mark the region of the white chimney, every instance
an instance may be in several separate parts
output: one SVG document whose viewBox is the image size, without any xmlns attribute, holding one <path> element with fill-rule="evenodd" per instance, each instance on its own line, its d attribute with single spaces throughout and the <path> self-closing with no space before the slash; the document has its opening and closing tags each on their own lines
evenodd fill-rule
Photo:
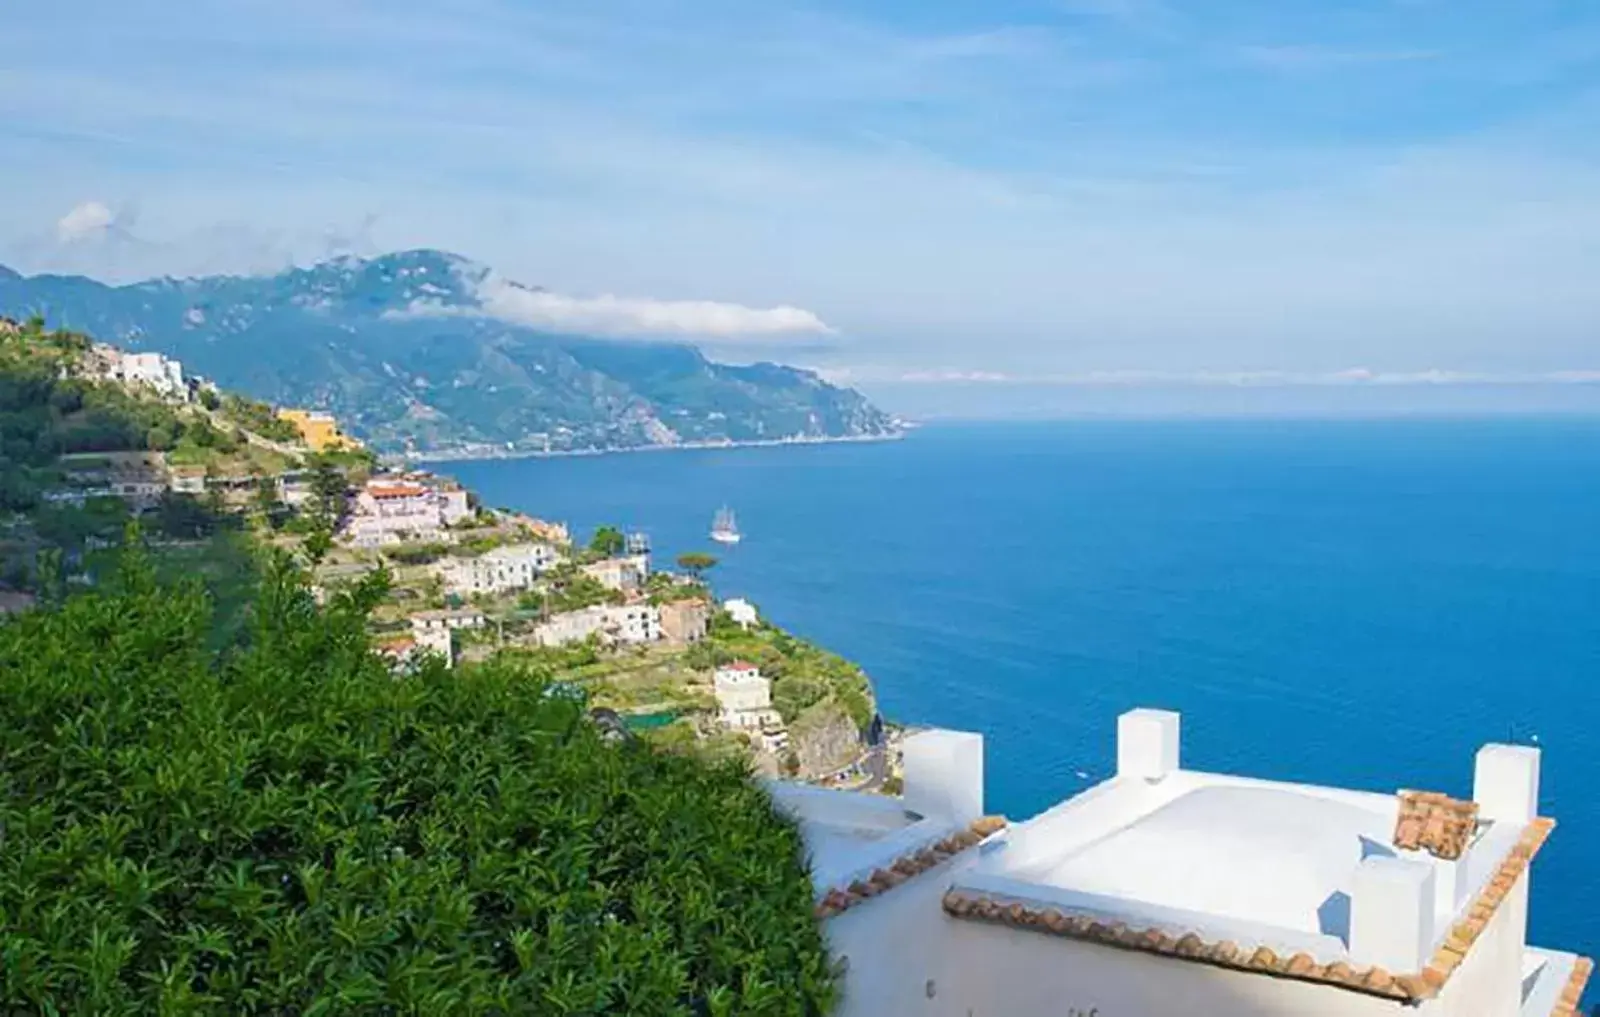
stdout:
<svg viewBox="0 0 1600 1017">
<path fill-rule="evenodd" d="M 983 737 L 979 734 L 940 729 L 915 732 L 904 740 L 904 802 L 907 809 L 924 816 L 942 818 L 964 825 L 983 815 L 984 758 Z"/>
<path fill-rule="evenodd" d="M 1487 744 L 1478 751 L 1475 762 L 1473 800 L 1478 803 L 1480 816 L 1484 820 L 1523 824 L 1537 817 L 1540 777 L 1540 750 L 1532 747 L 1503 744 Z"/>
<path fill-rule="evenodd" d="M 1429 863 L 1382 855 L 1364 857 L 1357 868 L 1352 888 L 1349 951 L 1360 965 L 1378 965 L 1394 973 L 1420 972 L 1431 955 L 1434 935 L 1435 888 L 1433 866 Z"/>
<path fill-rule="evenodd" d="M 1119 716 L 1117 730 L 1117 776 L 1149 780 L 1159 780 L 1179 768 L 1180 714 L 1170 711 L 1141 708 L 1129 711 Z"/>
</svg>

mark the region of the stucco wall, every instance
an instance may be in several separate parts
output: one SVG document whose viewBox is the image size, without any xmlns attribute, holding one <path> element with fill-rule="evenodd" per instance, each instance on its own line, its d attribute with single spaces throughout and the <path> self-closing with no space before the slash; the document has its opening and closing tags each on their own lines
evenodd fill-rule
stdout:
<svg viewBox="0 0 1600 1017">
<path fill-rule="evenodd" d="M 834 957 L 848 964 L 838 1017 L 889 1017 L 951 1014 L 964 1017 L 946 983 L 951 974 L 948 934 L 953 921 L 943 913 L 941 901 L 954 873 L 971 865 L 978 852 L 974 850 L 957 855 L 882 896 L 867 901 L 827 922 L 826 932 Z M 1051 1010 L 1052 1017 L 1065 1017 L 1065 1010 Z M 931 999 L 926 991 L 931 980 L 935 990 Z"/>
<path fill-rule="evenodd" d="M 937 1009 L 886 1011 L 881 1013 L 935 1013 L 961 1017 L 1249 1017 L 1401 1017 L 1410 1011 L 1393 1002 L 1339 988 L 1259 975 L 946 917 L 951 962 L 941 980 Z"/>
<path fill-rule="evenodd" d="M 1158 1017 L 1434 1017 L 1496 1017 L 1520 1012 L 1521 942 L 1526 913 L 1526 879 L 1511 893 L 1439 998 L 1415 1008 L 1338 988 L 1240 972 L 947 917 L 939 902 L 955 875 L 976 863 L 978 852 L 970 852 L 828 922 L 827 934 L 836 957 L 849 958 L 840 1017 Z"/>
<path fill-rule="evenodd" d="M 1490 921 L 1437 999 L 1419 1009 L 1421 1017 L 1495 1017 L 1520 1013 L 1521 1006 L 1521 980 L 1527 909 L 1527 871 L 1506 896 Z"/>
</svg>

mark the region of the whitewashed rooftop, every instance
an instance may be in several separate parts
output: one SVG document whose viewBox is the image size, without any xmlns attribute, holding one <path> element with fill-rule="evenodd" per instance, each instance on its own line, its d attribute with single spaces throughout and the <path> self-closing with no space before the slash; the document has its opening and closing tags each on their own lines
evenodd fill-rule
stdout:
<svg viewBox="0 0 1600 1017">
<path fill-rule="evenodd" d="M 1351 1011 L 1326 1002 L 1317 1013 L 1358 1013 L 1361 1003 L 1404 1003 L 1444 1017 L 1571 1017 L 1593 965 L 1580 956 L 1526 947 L 1527 869 L 1555 823 L 1537 815 L 1540 753 L 1524 746 L 1486 745 L 1475 758 L 1471 799 L 1407 790 L 1383 794 L 1188 770 L 1180 766 L 1177 714 L 1136 709 L 1119 719 L 1116 776 L 1015 826 L 983 815 L 981 736 L 947 731 L 921 732 L 906 741 L 905 799 L 774 783 L 776 805 L 798 820 L 809 852 L 819 911 L 851 971 L 845 1013 L 1055 1013 L 1063 998 L 1128 969 L 1112 958 L 1151 954 L 1145 962 L 1213 972 L 1179 991 L 1215 991 L 1218 968 L 1244 977 L 1270 975 L 1250 999 L 1274 1000 L 1272 983 L 1314 983 L 1304 991 L 1353 990 Z M 1127 1000 L 1155 990 L 1101 988 Z M 1299 1002 L 1259 1013 L 1299 1012 Z"/>
</svg>

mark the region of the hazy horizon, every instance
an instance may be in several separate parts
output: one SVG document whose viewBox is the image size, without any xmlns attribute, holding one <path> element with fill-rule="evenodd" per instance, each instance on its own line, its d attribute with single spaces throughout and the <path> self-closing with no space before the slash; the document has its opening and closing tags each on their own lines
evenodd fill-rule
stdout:
<svg viewBox="0 0 1600 1017">
<path fill-rule="evenodd" d="M 903 386 L 863 385 L 860 390 L 884 409 L 916 423 L 1129 419 L 1360 419 L 1537 416 L 1600 417 L 1600 383 L 1532 385 L 1476 385 L 1359 387 L 1265 386 L 1252 388 L 1125 386 L 1104 388 L 1010 385 L 999 391 L 992 385 L 935 384 Z"/>
</svg>

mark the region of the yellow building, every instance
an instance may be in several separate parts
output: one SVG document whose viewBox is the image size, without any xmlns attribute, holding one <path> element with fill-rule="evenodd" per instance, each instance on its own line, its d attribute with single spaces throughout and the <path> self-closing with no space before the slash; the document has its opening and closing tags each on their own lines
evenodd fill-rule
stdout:
<svg viewBox="0 0 1600 1017">
<path fill-rule="evenodd" d="M 340 432 L 335 418 L 327 412 L 296 409 L 282 409 L 277 412 L 279 418 L 293 425 L 299 432 L 304 443 L 312 450 L 318 452 L 361 447 L 360 441 Z"/>
</svg>

